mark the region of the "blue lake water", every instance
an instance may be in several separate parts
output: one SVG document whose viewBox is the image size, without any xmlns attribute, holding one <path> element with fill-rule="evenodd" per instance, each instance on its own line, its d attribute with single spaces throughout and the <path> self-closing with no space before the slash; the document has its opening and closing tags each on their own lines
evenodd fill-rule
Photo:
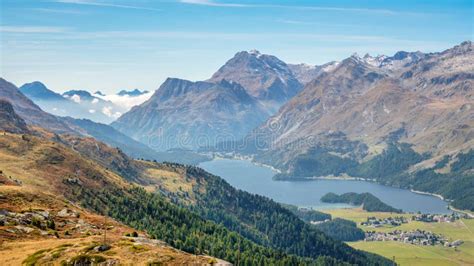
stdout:
<svg viewBox="0 0 474 266">
<path fill-rule="evenodd" d="M 376 196 L 384 202 L 396 208 L 399 208 L 406 212 L 415 212 L 420 211 L 424 213 L 449 213 L 446 202 L 434 196 L 418 194 L 407 190 L 390 187 L 367 181 L 337 180 L 284 181 L 275 181 L 271 179 L 275 173 L 271 168 L 256 165 L 248 161 L 243 160 L 221 159 L 214 160 L 202 163 L 199 166 L 207 171 L 223 178 L 233 186 L 251 193 L 257 194 L 269 197 L 278 202 L 290 204 L 303 207 L 312 207 L 317 209 L 349 207 L 344 204 L 330 204 L 321 202 L 320 199 L 325 193 L 332 192 L 338 194 L 349 192 L 369 192 Z"/>
</svg>

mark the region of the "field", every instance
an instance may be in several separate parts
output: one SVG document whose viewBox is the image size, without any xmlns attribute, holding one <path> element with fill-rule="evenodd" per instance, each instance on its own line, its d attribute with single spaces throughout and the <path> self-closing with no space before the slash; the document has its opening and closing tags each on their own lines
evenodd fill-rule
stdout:
<svg viewBox="0 0 474 266">
<path fill-rule="evenodd" d="M 465 241 L 458 249 L 438 246 L 421 246 L 392 241 L 382 242 L 368 242 L 360 241 L 347 243 L 352 247 L 382 255 L 388 258 L 393 259 L 400 265 L 474 265 L 474 219 L 462 219 L 452 223 L 429 223 L 410 221 L 411 214 L 401 214 L 403 215 L 376 212 L 372 213 L 367 212 L 360 209 L 355 208 L 353 209 L 345 209 L 325 210 L 324 212 L 332 214 L 333 218 L 338 217 L 350 220 L 357 222 L 359 227 L 365 230 L 388 232 L 396 229 L 408 231 L 416 229 L 420 229 L 444 235 L 451 241 L 459 239 Z M 383 218 L 392 216 L 404 216 L 408 218 L 409 222 L 397 227 L 384 227 L 376 228 L 361 226 L 360 222 L 365 221 L 368 216 L 374 216 L 378 218 Z"/>
</svg>

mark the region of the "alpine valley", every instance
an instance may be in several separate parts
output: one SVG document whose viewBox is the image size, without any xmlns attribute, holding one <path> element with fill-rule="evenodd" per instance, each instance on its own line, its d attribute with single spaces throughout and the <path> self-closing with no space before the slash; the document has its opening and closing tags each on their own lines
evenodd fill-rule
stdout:
<svg viewBox="0 0 474 266">
<path fill-rule="evenodd" d="M 456 228 L 446 229 L 446 234 L 461 235 L 458 230 L 470 230 L 474 201 L 474 56 L 472 41 L 467 41 L 443 51 L 432 53 L 399 51 L 392 56 L 353 55 L 340 61 L 332 61 L 322 65 L 290 64 L 272 55 L 263 54 L 255 50 L 238 52 L 213 74 L 199 82 L 169 77 L 153 92 L 134 90 L 107 95 L 98 90 L 68 90 L 60 95 L 37 80 L 19 87 L 0 77 L 0 261 L 2 265 L 192 265 L 394 265 L 398 263 L 387 251 L 368 246 L 363 240 L 392 227 L 368 229 L 368 223 L 383 216 L 393 227 L 398 226 L 422 224 L 419 217 L 387 204 L 370 193 L 326 194 L 324 202 L 352 204 L 354 208 L 324 211 L 281 203 L 269 198 L 233 187 L 224 179 L 197 167 L 199 163 L 222 157 L 252 160 L 255 164 L 269 166 L 277 172 L 271 182 L 293 182 L 317 179 L 363 179 L 394 187 L 441 196 L 457 213 L 448 218 Z M 449 261 L 470 264 L 474 239 L 468 233 L 459 251 L 455 239 L 443 240 L 443 251 Z M 441 240 L 423 230 L 420 234 L 439 244 Z M 112 5 L 116 8 L 131 8 L 124 5 Z M 79 1 L 93 6 L 97 2 Z M 438 231 L 439 225 L 430 226 Z"/>
</svg>

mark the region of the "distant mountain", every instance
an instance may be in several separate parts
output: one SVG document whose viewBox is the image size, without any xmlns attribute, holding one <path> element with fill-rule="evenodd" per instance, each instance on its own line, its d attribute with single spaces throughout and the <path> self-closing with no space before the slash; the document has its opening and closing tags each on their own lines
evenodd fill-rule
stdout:
<svg viewBox="0 0 474 266">
<path fill-rule="evenodd" d="M 135 89 L 130 91 L 122 90 L 116 95 L 123 96 L 127 96 L 134 97 L 139 96 L 150 92 L 146 91 L 148 90 L 141 91 L 137 89 Z"/>
<path fill-rule="evenodd" d="M 206 82 L 194 82 L 169 77 L 160 87 L 149 100 L 142 104 L 134 107 L 111 125 L 115 128 L 132 137 L 159 150 L 165 150 L 173 148 L 189 148 L 193 149 L 202 146 L 213 145 L 219 141 L 239 139 L 266 119 L 268 115 L 264 109 L 255 98 L 251 97 L 240 84 L 223 80 L 216 83 Z"/>
<path fill-rule="evenodd" d="M 103 101 L 102 99 L 92 96 L 89 92 L 76 90 L 67 92 L 61 95 L 49 89 L 42 83 L 38 81 L 25 84 L 20 87 L 20 91 L 33 101 L 44 110 L 49 113 L 59 116 L 68 116 L 80 119 L 90 119 L 97 122 L 108 123 L 112 122 L 119 114 L 114 114 L 114 109 L 120 109 L 109 102 Z"/>
<path fill-rule="evenodd" d="M 262 54 L 255 50 L 249 52 L 243 51 L 238 53 L 221 67 L 209 80 L 211 82 L 218 82 L 223 79 L 241 84 L 250 95 L 256 98 L 272 113 L 276 112 L 280 106 L 286 102 L 299 92 L 302 88 L 302 84 L 296 79 L 288 65 L 276 57 L 271 55 Z"/>
<path fill-rule="evenodd" d="M 107 100 L 104 100 L 103 97 L 97 97 L 93 95 L 89 92 L 84 90 L 70 90 L 62 94 L 64 98 L 71 100 L 82 108 L 86 112 L 79 115 L 70 115 L 76 118 L 84 118 L 93 120 L 97 122 L 105 123 L 109 123 L 113 121 L 126 111 L 126 109 Z"/>
<path fill-rule="evenodd" d="M 59 134 L 66 133 L 78 136 L 85 136 L 92 137 L 104 142 L 113 147 L 119 148 L 130 156 L 137 158 L 143 158 L 147 159 L 160 160 L 161 155 L 143 144 L 136 141 L 107 125 L 94 122 L 90 120 L 82 119 L 76 119 L 69 117 L 57 117 L 44 111 L 24 95 L 21 92 L 16 86 L 0 78 L 0 98 L 10 102 L 16 113 L 30 125 L 38 126 Z M 7 111 L 4 117 L 12 117 L 13 115 L 8 110 L 8 104 L 3 104 Z M 168 158 L 166 153 L 163 157 Z"/>
<path fill-rule="evenodd" d="M 34 81 L 34 82 L 23 84 L 19 89 L 23 94 L 32 100 L 35 101 L 39 100 L 44 101 L 56 101 L 60 102 L 62 101 L 67 102 L 67 100 L 59 94 L 50 90 L 42 83 L 38 81 Z"/>
<path fill-rule="evenodd" d="M 365 54 L 362 58 L 356 53 L 350 57 L 356 58 L 360 61 L 372 67 L 376 67 L 387 71 L 399 69 L 399 68 L 408 66 L 426 57 L 427 55 L 421 52 L 411 52 L 399 51 L 393 56 L 380 55 L 376 56 L 372 56 L 369 54 Z M 294 75 L 302 84 L 306 84 L 319 76 L 320 74 L 334 70 L 340 62 L 334 61 L 322 65 L 294 64 L 287 64 Z"/>
<path fill-rule="evenodd" d="M 107 96 L 105 94 L 100 91 L 96 91 L 96 92 L 93 93 L 100 96 Z"/>
<path fill-rule="evenodd" d="M 14 109 L 16 113 L 22 117 L 26 122 L 27 124 L 40 126 L 57 133 L 70 133 L 75 134 L 78 132 L 72 128 L 59 118 L 55 116 L 44 111 L 32 101 L 24 95 L 21 92 L 16 86 L 2 78 L 0 78 L 0 98 L 5 99 L 10 102 Z"/>
<path fill-rule="evenodd" d="M 6 100 L 0 99 L 0 130 L 3 131 L 20 134 L 21 133 L 29 133 L 26 123 L 21 117 L 16 114 L 11 103 Z"/>
<path fill-rule="evenodd" d="M 97 98 L 95 97 L 93 97 L 90 92 L 83 90 L 71 90 L 64 92 L 62 95 L 67 98 L 71 98 L 75 96 L 78 96 L 81 97 L 76 99 L 82 100 L 91 101 Z"/>
</svg>

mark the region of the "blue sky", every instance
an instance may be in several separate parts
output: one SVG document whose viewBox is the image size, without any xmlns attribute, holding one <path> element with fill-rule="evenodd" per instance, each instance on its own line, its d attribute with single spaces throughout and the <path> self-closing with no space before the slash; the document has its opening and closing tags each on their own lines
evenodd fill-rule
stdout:
<svg viewBox="0 0 474 266">
<path fill-rule="evenodd" d="M 461 1 L 298 1 L 166 0 L 139 0 L 133 1 L 101 0 L 0 0 L 0 40 L 1 44 L 0 75 L 18 85 L 35 80 L 43 81 L 47 86 L 56 91 L 75 89 L 101 90 L 109 93 L 124 89 L 136 88 L 154 90 L 169 76 L 195 80 L 206 79 L 238 51 L 256 49 L 264 53 L 275 55 L 289 63 L 321 64 L 333 60 L 340 60 L 356 52 L 360 54 L 392 54 L 399 50 L 432 52 L 444 50 L 465 40 L 473 40 L 473 0 Z"/>
</svg>

